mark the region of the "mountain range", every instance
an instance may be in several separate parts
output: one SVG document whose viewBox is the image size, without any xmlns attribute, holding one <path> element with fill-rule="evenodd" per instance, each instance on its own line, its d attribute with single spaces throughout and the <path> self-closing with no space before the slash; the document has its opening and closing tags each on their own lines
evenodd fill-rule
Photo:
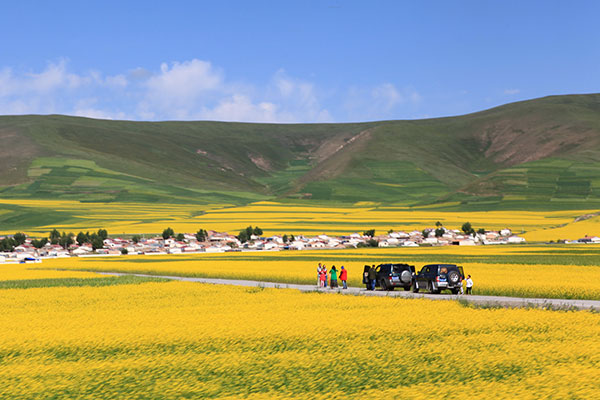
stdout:
<svg viewBox="0 0 600 400">
<path fill-rule="evenodd" d="M 114 201 L 241 204 L 259 200 L 300 201 L 329 204 L 351 204 L 368 201 L 385 205 L 473 210 L 516 209 L 600 209 L 600 93 L 547 97 L 514 103 L 467 115 L 434 119 L 325 124 L 263 124 L 199 121 L 140 122 L 103 120 L 57 115 L 0 116 L 0 198 L 69 199 L 90 202 Z"/>
</svg>

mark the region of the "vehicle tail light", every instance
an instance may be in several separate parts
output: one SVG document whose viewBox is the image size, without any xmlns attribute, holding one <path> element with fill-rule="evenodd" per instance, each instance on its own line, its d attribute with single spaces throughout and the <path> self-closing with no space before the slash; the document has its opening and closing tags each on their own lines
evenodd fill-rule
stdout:
<svg viewBox="0 0 600 400">
<path fill-rule="evenodd" d="M 438 282 L 439 284 L 440 278 L 438 275 L 436 278 L 436 282 Z"/>
</svg>

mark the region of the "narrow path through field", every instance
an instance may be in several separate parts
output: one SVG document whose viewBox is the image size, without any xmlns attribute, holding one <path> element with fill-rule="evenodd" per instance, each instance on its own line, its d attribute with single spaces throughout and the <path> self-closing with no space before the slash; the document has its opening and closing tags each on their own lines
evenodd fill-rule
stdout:
<svg viewBox="0 0 600 400">
<path fill-rule="evenodd" d="M 562 309 L 577 309 L 600 310 L 600 300 L 527 298 L 496 296 L 439 294 L 415 293 L 403 291 L 368 291 L 363 287 L 350 287 L 346 290 L 340 289 L 321 288 L 314 285 L 280 283 L 246 280 L 220 279 L 157 275 L 121 273 L 117 272 L 97 272 L 98 274 L 123 276 L 130 275 L 141 277 L 151 277 L 182 281 L 226 285 L 287 289 L 294 289 L 304 292 L 338 293 L 349 295 L 355 295 L 410 298 L 424 298 L 434 300 L 463 300 L 475 305 L 484 306 L 519 307 L 532 307 Z"/>
</svg>

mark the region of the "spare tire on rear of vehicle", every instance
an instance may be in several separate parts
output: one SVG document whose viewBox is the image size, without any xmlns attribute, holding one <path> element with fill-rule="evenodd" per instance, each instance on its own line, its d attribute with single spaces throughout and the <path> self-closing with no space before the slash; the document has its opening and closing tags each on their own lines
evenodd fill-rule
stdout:
<svg viewBox="0 0 600 400">
<path fill-rule="evenodd" d="M 406 284 L 407 283 L 411 282 L 412 276 L 411 272 L 407 270 L 405 270 L 401 272 L 400 278 L 402 282 Z"/>
<path fill-rule="evenodd" d="M 450 271 L 448 274 L 448 279 L 450 283 L 454 285 L 459 283 L 460 278 L 460 274 L 456 271 Z"/>
</svg>

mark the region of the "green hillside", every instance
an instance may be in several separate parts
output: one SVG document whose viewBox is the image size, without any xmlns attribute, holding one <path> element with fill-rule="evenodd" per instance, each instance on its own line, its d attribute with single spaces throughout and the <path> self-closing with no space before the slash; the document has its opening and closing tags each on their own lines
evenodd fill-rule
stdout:
<svg viewBox="0 0 600 400">
<path fill-rule="evenodd" d="M 332 203 L 351 203 L 366 201 L 410 206 L 436 204 L 443 208 L 478 209 L 534 208 L 539 209 L 600 208 L 600 94 L 555 96 L 510 104 L 470 115 L 437 119 L 346 124 L 257 124 L 210 122 L 147 122 L 111 121 L 63 116 L 0 116 L 0 198 L 71 199 L 94 202 L 120 201 L 241 204 L 261 199 L 287 199 Z"/>
</svg>

